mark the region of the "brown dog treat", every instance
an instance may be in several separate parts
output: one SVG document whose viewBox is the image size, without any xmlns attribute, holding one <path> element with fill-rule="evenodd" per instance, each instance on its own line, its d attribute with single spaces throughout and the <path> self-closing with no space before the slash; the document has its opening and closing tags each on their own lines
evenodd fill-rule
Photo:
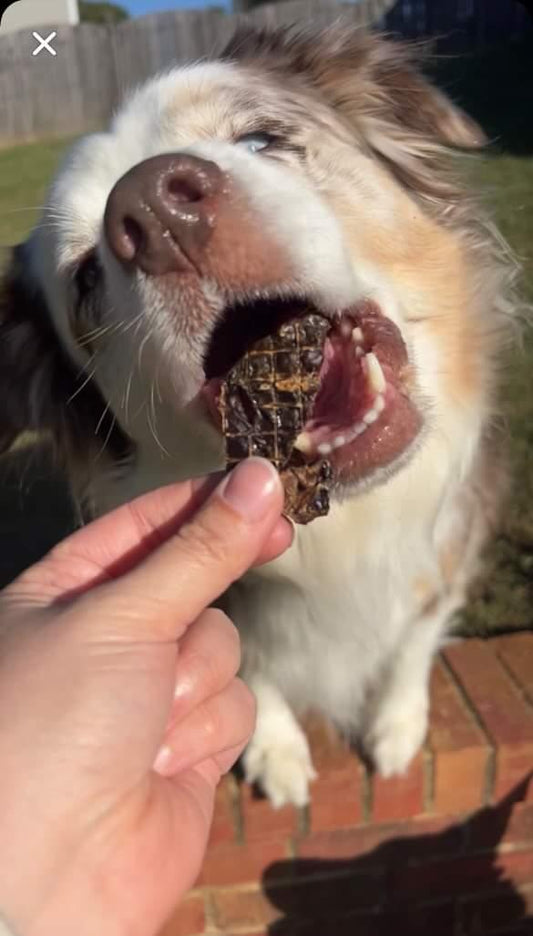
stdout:
<svg viewBox="0 0 533 936">
<path fill-rule="evenodd" d="M 228 468 L 251 455 L 266 457 L 274 464 L 281 474 L 286 494 L 285 513 L 297 523 L 306 523 L 327 513 L 329 508 L 328 482 L 331 474 L 328 462 L 323 460 L 308 464 L 293 446 L 297 436 L 302 430 L 319 385 L 318 377 L 322 361 L 324 340 L 330 326 L 324 317 L 311 313 L 282 326 L 276 334 L 266 337 L 251 348 L 238 362 L 227 376 L 222 386 L 218 401 L 226 447 Z"/>
<path fill-rule="evenodd" d="M 328 461 L 322 460 L 311 464 L 287 467 L 281 470 L 281 476 L 285 492 L 286 514 L 297 523 L 306 524 L 320 516 L 325 516 L 329 510 L 329 490 L 331 475 L 331 467 Z"/>
</svg>

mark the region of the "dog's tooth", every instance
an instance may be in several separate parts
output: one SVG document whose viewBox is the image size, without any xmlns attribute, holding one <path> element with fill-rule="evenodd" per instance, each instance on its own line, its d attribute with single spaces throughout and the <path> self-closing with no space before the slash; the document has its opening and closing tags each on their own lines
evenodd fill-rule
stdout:
<svg viewBox="0 0 533 936">
<path fill-rule="evenodd" d="M 352 338 L 355 344 L 363 344 L 364 336 L 361 327 L 354 327 L 351 332 Z"/>
<path fill-rule="evenodd" d="M 367 427 L 364 422 L 361 422 L 354 424 L 348 434 L 347 439 L 348 442 L 351 442 L 365 431 Z"/>
<path fill-rule="evenodd" d="M 365 356 L 365 352 L 363 348 L 359 345 L 356 345 L 354 350 L 355 350 L 356 357 L 361 358 Z"/>
<path fill-rule="evenodd" d="M 352 333 L 352 328 L 350 322 L 346 319 L 342 319 L 340 327 L 341 333 L 345 338 L 349 338 Z"/>
<path fill-rule="evenodd" d="M 334 448 L 339 448 L 345 445 L 346 443 L 346 436 L 342 435 L 338 435 L 334 440 L 333 445 Z"/>
<path fill-rule="evenodd" d="M 303 431 L 297 437 L 294 443 L 293 447 L 303 453 L 309 453 L 313 451 L 314 447 L 311 435 L 307 432 Z"/>
<path fill-rule="evenodd" d="M 366 356 L 367 371 L 371 389 L 377 394 L 383 393 L 386 388 L 386 380 L 379 360 L 373 352 L 369 352 Z"/>
<path fill-rule="evenodd" d="M 363 420 L 366 425 L 371 425 L 377 420 L 379 415 L 373 407 L 364 415 Z"/>
<path fill-rule="evenodd" d="M 326 443 L 322 443 L 318 445 L 317 450 L 319 454 L 324 456 L 329 455 L 332 451 L 332 447 L 330 444 Z"/>
<path fill-rule="evenodd" d="M 381 393 L 376 396 L 374 401 L 373 408 L 375 410 L 379 413 L 383 412 L 385 408 L 385 399 Z"/>
</svg>

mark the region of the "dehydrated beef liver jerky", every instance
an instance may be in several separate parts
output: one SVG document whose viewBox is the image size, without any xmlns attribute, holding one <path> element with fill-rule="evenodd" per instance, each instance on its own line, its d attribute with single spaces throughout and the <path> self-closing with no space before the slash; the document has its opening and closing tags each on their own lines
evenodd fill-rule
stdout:
<svg viewBox="0 0 533 936">
<path fill-rule="evenodd" d="M 304 426 L 309 408 L 316 394 L 325 338 L 330 326 L 325 318 L 312 313 L 282 326 L 276 334 L 267 337 L 252 347 L 228 374 L 222 386 L 218 402 L 229 467 L 249 456 L 254 455 L 269 458 L 280 472 L 286 492 L 286 514 L 296 522 L 306 523 L 327 513 L 329 508 L 329 482 L 331 475 L 329 463 L 323 459 L 308 465 L 300 452 L 293 448 L 294 441 Z"/>
</svg>

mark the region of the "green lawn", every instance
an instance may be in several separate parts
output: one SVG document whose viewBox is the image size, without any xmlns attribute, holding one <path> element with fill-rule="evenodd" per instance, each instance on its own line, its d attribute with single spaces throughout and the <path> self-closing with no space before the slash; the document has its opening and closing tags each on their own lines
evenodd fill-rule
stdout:
<svg viewBox="0 0 533 936">
<path fill-rule="evenodd" d="M 501 532 L 488 552 L 485 574 L 475 590 L 469 607 L 463 617 L 463 624 L 470 630 L 482 633 L 488 629 L 533 627 L 533 334 L 524 328 L 523 342 L 509 357 L 503 375 L 502 400 L 504 414 L 509 433 L 513 484 L 511 494 L 503 514 Z M 523 265 L 522 295 L 525 301 L 533 302 L 533 156 L 523 157 L 502 155 L 482 161 L 476 172 L 478 182 L 484 186 L 502 232 L 519 256 Z"/>
<path fill-rule="evenodd" d="M 475 590 L 471 603 L 461 619 L 460 626 L 470 632 L 484 633 L 494 629 L 533 627 L 533 340 L 526 333 L 522 348 L 512 353 L 506 365 L 503 392 L 503 410 L 510 432 L 513 475 L 513 490 L 503 516 L 501 531 L 488 552 L 485 573 Z M 526 88 L 522 79 L 530 54 L 520 56 L 514 52 L 497 67 L 491 57 L 484 63 L 487 70 L 462 61 L 458 84 L 468 78 L 466 100 L 469 109 L 494 125 L 500 151 L 475 163 L 469 170 L 483 189 L 502 231 L 522 260 L 524 267 L 523 294 L 533 301 L 533 142 L 530 120 L 524 117 L 525 100 L 533 101 L 533 82 L 528 65 Z M 0 510 L 7 548 L 0 549 L 0 585 L 5 582 L 28 561 L 32 561 L 56 539 L 65 534 L 71 521 L 65 492 L 60 480 L 52 478 L 46 463 L 37 462 L 31 470 L 21 473 L 20 456 L 0 486 Z M 35 219 L 38 206 L 42 204 L 47 182 L 66 145 L 58 141 L 29 145 L 0 153 L 0 246 L 12 244 L 23 238 Z M 506 98 L 500 89 L 502 69 L 520 84 L 518 93 Z M 487 103 L 490 90 L 489 77 L 498 89 L 499 98 L 493 100 L 492 110 Z M 479 110 L 479 101 L 490 110 L 488 119 Z M 449 87 L 449 77 L 442 82 Z"/>
<path fill-rule="evenodd" d="M 67 145 L 66 141 L 57 140 L 16 147 L 8 150 L 0 151 L 0 247 L 17 243 L 25 237 L 38 215 L 40 206 L 44 203 L 47 187 L 55 169 Z"/>
</svg>

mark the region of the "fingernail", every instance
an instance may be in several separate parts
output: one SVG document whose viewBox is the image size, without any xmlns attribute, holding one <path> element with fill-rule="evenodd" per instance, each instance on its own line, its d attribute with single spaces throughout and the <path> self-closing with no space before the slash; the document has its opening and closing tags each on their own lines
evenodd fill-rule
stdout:
<svg viewBox="0 0 533 936">
<path fill-rule="evenodd" d="M 153 765 L 153 770 L 158 773 L 162 774 L 164 776 L 167 772 L 172 759 L 173 753 L 172 748 L 164 744 L 159 750 Z"/>
<path fill-rule="evenodd" d="M 218 495 L 234 510 L 246 519 L 253 522 L 262 520 L 266 515 L 271 507 L 274 496 L 280 490 L 281 482 L 278 473 L 272 464 L 266 459 L 255 457 L 251 457 L 240 463 L 233 470 L 224 480 L 218 489 Z"/>
</svg>

